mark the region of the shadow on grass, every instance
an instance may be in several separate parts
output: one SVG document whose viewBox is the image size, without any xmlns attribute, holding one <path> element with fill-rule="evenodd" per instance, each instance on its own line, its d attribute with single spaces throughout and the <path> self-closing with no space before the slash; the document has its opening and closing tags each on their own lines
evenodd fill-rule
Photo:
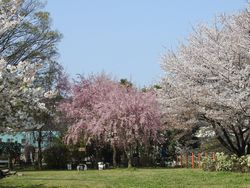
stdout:
<svg viewBox="0 0 250 188">
<path fill-rule="evenodd" d="M 32 180 L 38 181 L 36 180 L 41 181 L 73 181 L 88 182 L 94 182 L 98 180 L 94 179 L 96 180 L 89 180 L 88 178 L 88 180 L 81 178 L 69 178 L 71 179 L 63 178 L 64 179 L 58 178 L 31 178 L 29 179 L 25 179 L 28 180 L 34 181 Z M 0 184 L 0 188 L 2 188 L 1 186 Z"/>
<path fill-rule="evenodd" d="M 36 185 L 23 186 L 19 186 L 13 185 L 15 186 L 7 185 L 0 185 L 1 188 L 43 188 L 47 187 L 42 184 L 38 184 Z M 52 186 L 51 188 L 53 188 Z M 56 188 L 55 186 L 54 188 Z"/>
</svg>

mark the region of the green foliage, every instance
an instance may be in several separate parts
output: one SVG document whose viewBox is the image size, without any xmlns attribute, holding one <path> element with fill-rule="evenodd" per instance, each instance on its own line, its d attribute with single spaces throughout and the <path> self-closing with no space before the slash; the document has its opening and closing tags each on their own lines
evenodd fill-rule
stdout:
<svg viewBox="0 0 250 188">
<path fill-rule="evenodd" d="M 165 147 L 166 151 L 166 156 L 168 161 L 170 161 L 174 159 L 176 154 L 177 139 L 176 141 L 175 136 L 176 132 L 172 130 L 166 130 L 164 134 L 165 142 L 163 143 L 163 147 Z"/>
<path fill-rule="evenodd" d="M 223 147 L 216 137 L 206 137 L 204 138 L 200 138 L 201 141 L 200 150 L 204 152 L 224 152 L 226 155 L 228 152 L 225 147 Z"/>
<path fill-rule="evenodd" d="M 76 145 L 71 145 L 67 146 L 69 149 L 70 153 L 70 157 L 71 163 L 76 164 L 84 163 L 84 159 L 86 156 L 86 152 L 84 151 L 79 151 L 79 148 L 82 146 Z"/>
<path fill-rule="evenodd" d="M 160 85 L 156 84 L 153 86 L 155 89 L 162 89 L 162 87 Z"/>
<path fill-rule="evenodd" d="M 133 85 L 134 84 L 126 79 L 120 79 L 120 84 L 123 85 L 127 86 L 128 87 L 132 87 Z"/>
<path fill-rule="evenodd" d="M 21 152 L 21 146 L 22 148 L 21 144 L 17 143 L 18 142 L 12 143 L 8 143 L 10 142 L 6 143 L 2 142 L 1 144 L 0 142 L 0 155 L 4 155 L 10 158 L 15 158 L 20 156 Z"/>
<path fill-rule="evenodd" d="M 226 155 L 222 152 L 220 153 L 216 153 L 216 159 L 212 159 L 208 157 L 203 160 L 202 165 L 203 170 L 208 171 L 222 171 L 241 172 L 250 172 L 250 155 L 246 155 L 241 157 L 237 157 L 236 155 Z"/>
<path fill-rule="evenodd" d="M 65 145 L 61 144 L 57 144 L 47 149 L 43 152 L 44 161 L 49 169 L 65 169 L 69 159 L 69 151 Z"/>
<path fill-rule="evenodd" d="M 36 12 L 35 15 L 40 21 L 48 21 L 50 18 L 50 14 L 48 12 L 44 12 L 40 11 L 41 12 Z"/>
<path fill-rule="evenodd" d="M 1 4 L 2 3 L 9 3 L 11 1 L 9 0 L 2 0 Z"/>
</svg>

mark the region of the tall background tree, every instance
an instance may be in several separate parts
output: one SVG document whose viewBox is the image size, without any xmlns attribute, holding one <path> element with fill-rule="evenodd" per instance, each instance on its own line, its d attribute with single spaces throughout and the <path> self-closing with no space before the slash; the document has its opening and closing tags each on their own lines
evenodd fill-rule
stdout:
<svg viewBox="0 0 250 188">
<path fill-rule="evenodd" d="M 2 124 L 6 123 L 4 127 L 21 128 L 10 122 L 14 119 L 20 119 L 20 125 L 24 125 L 21 123 L 24 119 L 28 119 L 30 118 L 39 124 L 38 120 L 37 120 L 41 113 L 47 113 L 48 111 L 45 112 L 46 107 L 45 100 L 48 101 L 53 95 L 53 90 L 55 90 L 55 84 L 61 69 L 61 66 L 55 61 L 57 54 L 56 44 L 60 40 L 61 36 L 57 31 L 52 30 L 50 26 L 51 24 L 49 13 L 40 11 L 42 4 L 34 0 L 19 0 L 17 1 L 11 0 L 0 1 L 0 8 L 1 18 L 0 22 L 1 26 L 0 36 L 1 80 L 2 87 L 0 93 L 1 107 L 2 112 L 1 117 L 3 121 L 1 121 Z M 12 120 L 8 118 L 8 114 L 11 114 Z"/>
<path fill-rule="evenodd" d="M 49 13 L 42 10 L 43 4 L 36 0 L 4 0 L 0 2 L 0 54 L 0 81 L 1 83 L 0 96 L 1 130 L 19 131 L 21 130 L 30 131 L 38 131 L 40 135 L 38 139 L 39 151 L 38 156 L 39 168 L 41 168 L 41 154 L 42 130 L 54 130 L 54 120 L 55 104 L 58 98 L 57 85 L 62 69 L 62 67 L 57 63 L 56 59 L 58 55 L 56 46 L 61 38 L 61 34 L 57 31 L 51 29 L 51 21 Z"/>
<path fill-rule="evenodd" d="M 212 135 L 214 134 L 221 144 L 231 152 L 241 156 L 250 153 L 250 97 L 249 93 L 250 89 L 250 55 L 249 51 L 250 47 L 250 12 L 246 10 L 230 16 L 224 15 L 217 17 L 215 23 L 208 25 L 200 24 L 189 37 L 187 41 L 178 47 L 177 52 L 169 52 L 163 58 L 162 67 L 166 74 L 161 83 L 162 88 L 158 94 L 168 121 L 175 127 L 190 129 L 196 126 L 210 128 Z"/>
<path fill-rule="evenodd" d="M 14 8 L 16 9 L 13 13 L 9 14 L 7 19 L 18 18 L 18 23 L 4 31 L 0 33 L 0 55 L 10 64 L 17 64 L 22 61 L 36 62 L 52 60 L 57 56 L 57 49 L 55 44 L 59 41 L 61 37 L 60 33 L 56 31 L 51 29 L 51 20 L 48 12 L 42 11 L 40 10 L 44 5 L 37 0 L 19 0 L 15 1 L 11 0 L 5 0 L 0 2 L 1 11 L 7 11 Z"/>
</svg>

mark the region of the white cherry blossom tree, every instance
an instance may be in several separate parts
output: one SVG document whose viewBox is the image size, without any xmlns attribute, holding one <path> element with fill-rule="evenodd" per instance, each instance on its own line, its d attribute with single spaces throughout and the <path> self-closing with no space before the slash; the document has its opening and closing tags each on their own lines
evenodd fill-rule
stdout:
<svg viewBox="0 0 250 188">
<path fill-rule="evenodd" d="M 42 85 L 37 84 L 37 79 L 44 70 L 44 65 L 40 61 L 36 62 L 20 61 L 15 64 L 10 64 L 6 58 L 0 56 L 0 121 L 0 130 L 6 130 L 6 128 L 13 130 L 19 130 L 22 128 L 30 128 L 36 126 L 42 122 L 37 120 L 38 115 L 45 113 L 49 114 L 53 113 L 49 111 L 44 102 L 45 98 L 50 98 L 55 95 L 55 92 L 47 89 Z M 23 2 L 22 0 L 9 0 L 5 1 L 0 1 L 0 33 L 1 37 L 10 30 L 17 27 L 22 21 L 23 17 L 19 12 Z"/>
<path fill-rule="evenodd" d="M 167 118 L 166 121 L 170 124 L 176 127 L 189 129 L 193 126 L 202 126 L 211 128 L 222 145 L 226 147 L 231 152 L 239 156 L 250 153 L 250 12 L 246 10 L 230 16 L 224 15 L 217 17 L 214 24 L 208 25 L 199 25 L 184 43 L 180 45 L 177 52 L 169 52 L 163 58 L 162 67 L 166 74 L 161 83 L 162 88 L 159 93 L 159 98 Z"/>
</svg>

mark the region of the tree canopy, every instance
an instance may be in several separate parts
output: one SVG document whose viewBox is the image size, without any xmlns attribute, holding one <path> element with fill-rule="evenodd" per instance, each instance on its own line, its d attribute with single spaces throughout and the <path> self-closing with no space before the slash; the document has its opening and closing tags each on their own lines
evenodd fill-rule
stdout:
<svg viewBox="0 0 250 188">
<path fill-rule="evenodd" d="M 161 83 L 160 99 L 165 113 L 169 122 L 176 127 L 189 128 L 193 126 L 210 127 L 222 145 L 226 147 L 231 152 L 240 156 L 250 152 L 250 115 L 250 97 L 249 93 L 250 89 L 250 55 L 249 51 L 250 45 L 250 14 L 247 10 L 231 16 L 227 16 L 223 15 L 216 18 L 217 21 L 212 25 L 200 24 L 189 37 L 187 41 L 179 46 L 178 52 L 169 52 L 163 58 L 162 67 L 166 74 Z"/>
<path fill-rule="evenodd" d="M 132 157 L 131 151 L 139 144 L 145 144 L 152 140 L 158 141 L 159 137 L 158 133 L 163 128 L 160 119 L 160 113 L 156 99 L 156 95 L 154 91 L 142 92 L 130 86 L 129 87 L 111 79 L 105 75 L 98 75 L 85 78 L 81 78 L 79 82 L 77 82 L 71 86 L 71 92 L 69 99 L 61 103 L 59 108 L 72 122 L 66 137 L 67 142 L 71 141 L 76 142 L 84 136 L 88 139 L 97 138 L 102 141 L 111 143 L 112 145 L 123 149 L 129 159 Z"/>
</svg>

